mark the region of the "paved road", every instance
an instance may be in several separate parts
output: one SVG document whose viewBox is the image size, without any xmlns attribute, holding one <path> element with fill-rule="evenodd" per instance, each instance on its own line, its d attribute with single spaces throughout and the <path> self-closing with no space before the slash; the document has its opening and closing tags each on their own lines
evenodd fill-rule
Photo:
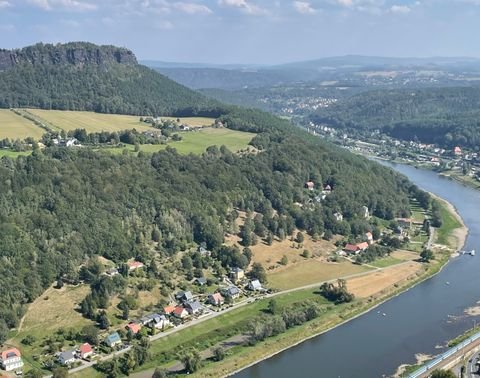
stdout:
<svg viewBox="0 0 480 378">
<path fill-rule="evenodd" d="M 150 341 L 155 341 L 168 336 L 179 331 L 202 323 L 229 312 L 237 309 L 255 301 L 255 298 L 249 298 L 237 303 L 233 306 L 221 311 L 215 312 L 211 312 L 189 322 L 185 323 L 165 332 L 160 333 L 150 337 Z M 410 263 L 410 261 L 404 261 L 406 262 L 383 268 L 377 268 L 374 270 L 353 274 L 326 281 L 319 282 L 274 293 L 268 294 L 258 297 L 259 299 L 272 298 L 276 296 L 298 291 L 308 289 L 319 287 L 325 282 L 330 283 L 336 282 L 339 278 L 347 280 L 348 279 L 359 277 L 371 274 L 374 272 L 382 271 Z M 129 351 L 131 347 L 127 348 L 102 357 L 95 361 L 85 362 L 80 366 L 69 370 L 69 373 L 75 373 L 93 366 L 99 362 L 111 359 L 116 356 L 121 355 Z M 51 375 L 43 377 L 46 378 L 51 378 Z"/>
</svg>

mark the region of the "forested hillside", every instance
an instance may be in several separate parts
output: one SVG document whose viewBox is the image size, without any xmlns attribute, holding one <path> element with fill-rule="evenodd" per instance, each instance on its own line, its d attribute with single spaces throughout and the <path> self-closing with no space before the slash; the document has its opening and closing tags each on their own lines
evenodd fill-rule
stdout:
<svg viewBox="0 0 480 378">
<path fill-rule="evenodd" d="M 435 88 L 412 90 L 394 90 L 374 91 L 360 94 L 339 102 L 333 106 L 319 110 L 311 116 L 312 121 L 329 125 L 338 128 L 356 130 L 369 130 L 380 129 L 394 137 L 407 140 L 417 140 L 427 143 L 437 143 L 446 147 L 458 145 L 476 148 L 480 145 L 480 88 L 476 87 L 468 88 Z"/>
<path fill-rule="evenodd" d="M 4 50 L 0 51 L 0 108 L 19 107 L 36 107 L 44 109 L 73 110 L 84 110 L 108 113 L 115 113 L 139 115 L 173 115 L 177 116 L 196 115 L 216 115 L 218 104 L 180 85 L 150 69 L 137 63 L 135 57 L 131 51 L 110 46 L 98 46 L 87 43 L 69 43 L 71 44 L 48 45 L 39 44 L 19 50 L 8 51 Z"/>
</svg>

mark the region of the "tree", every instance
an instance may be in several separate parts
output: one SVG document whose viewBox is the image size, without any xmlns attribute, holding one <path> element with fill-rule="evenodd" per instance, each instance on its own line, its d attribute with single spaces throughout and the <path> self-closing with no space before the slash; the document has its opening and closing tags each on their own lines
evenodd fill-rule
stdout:
<svg viewBox="0 0 480 378">
<path fill-rule="evenodd" d="M 168 374 L 166 370 L 161 368 L 157 367 L 154 372 L 152 376 L 152 378 L 167 378 L 168 376 Z"/>
<path fill-rule="evenodd" d="M 218 346 L 213 349 L 213 356 L 215 360 L 216 361 L 220 361 L 224 359 L 225 357 L 225 351 L 223 347 L 219 346 Z"/>
<path fill-rule="evenodd" d="M 275 315 L 279 310 L 279 308 L 276 300 L 275 299 L 271 299 L 268 304 L 267 310 L 270 314 Z"/>
<path fill-rule="evenodd" d="M 187 271 L 191 270 L 193 268 L 193 264 L 192 260 L 189 255 L 184 255 L 181 260 L 183 269 Z"/>
<path fill-rule="evenodd" d="M 0 319 L 0 345 L 4 343 L 7 339 L 9 330 L 7 325 L 4 319 Z"/>
<path fill-rule="evenodd" d="M 270 247 L 273 243 L 274 239 L 273 233 L 269 232 L 268 233 L 266 237 L 266 242 Z"/>
<path fill-rule="evenodd" d="M 298 232 L 296 236 L 296 239 L 297 243 L 301 243 L 300 244 L 304 242 L 304 237 L 303 233 L 299 232 Z"/>
<path fill-rule="evenodd" d="M 284 254 L 280 261 L 280 264 L 283 265 L 287 265 L 288 263 L 288 257 L 285 255 Z"/>
<path fill-rule="evenodd" d="M 197 371 L 200 367 L 201 365 L 201 357 L 198 351 L 194 349 L 194 350 L 187 352 L 182 355 L 180 359 L 184 365 L 187 373 L 193 373 Z"/>
<path fill-rule="evenodd" d="M 83 326 L 81 333 L 83 340 L 93 345 L 98 345 L 99 341 L 99 333 L 98 328 L 92 325 L 88 325 L 84 327 Z"/>
<path fill-rule="evenodd" d="M 434 258 L 434 255 L 432 251 L 428 249 L 424 249 L 420 254 L 420 256 L 422 259 L 422 261 L 427 262 L 427 263 Z"/>
<path fill-rule="evenodd" d="M 252 268 L 248 274 L 249 278 L 252 279 L 257 279 L 262 283 L 266 283 L 267 281 L 267 275 L 265 270 L 263 266 L 259 263 L 253 263 Z"/>
<path fill-rule="evenodd" d="M 64 378 L 68 377 L 68 369 L 64 367 L 57 367 L 51 372 L 53 373 L 52 376 L 54 378 Z"/>
<path fill-rule="evenodd" d="M 430 377 L 433 378 L 456 378 L 456 376 L 452 371 L 448 370 L 434 370 L 431 375 Z"/>
<path fill-rule="evenodd" d="M 97 320 L 98 323 L 100 328 L 103 329 L 108 329 L 109 325 L 110 327 L 110 322 L 107 315 L 105 311 L 101 311 L 98 315 Z"/>
<path fill-rule="evenodd" d="M 307 258 L 311 257 L 310 256 L 310 252 L 308 251 L 310 250 L 304 249 L 302 253 L 302 257 Z"/>
</svg>

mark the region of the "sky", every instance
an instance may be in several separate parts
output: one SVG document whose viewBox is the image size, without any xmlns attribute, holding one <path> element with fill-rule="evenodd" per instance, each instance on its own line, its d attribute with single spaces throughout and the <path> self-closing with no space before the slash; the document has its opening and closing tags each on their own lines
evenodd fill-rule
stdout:
<svg viewBox="0 0 480 378">
<path fill-rule="evenodd" d="M 0 48 L 12 49 L 27 46 L 38 42 L 53 43 L 72 41 L 87 41 L 100 44 L 113 44 L 131 49 L 140 60 L 157 60 L 174 62 L 237 63 L 274 64 L 352 54 L 363 55 L 408 57 L 443 56 L 463 56 L 480 57 L 480 0 L 0 0 Z"/>
</svg>

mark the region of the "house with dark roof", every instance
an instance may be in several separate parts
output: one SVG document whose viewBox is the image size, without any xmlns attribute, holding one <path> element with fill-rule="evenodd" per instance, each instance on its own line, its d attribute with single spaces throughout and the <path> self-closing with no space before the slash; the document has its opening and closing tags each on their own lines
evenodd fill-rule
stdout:
<svg viewBox="0 0 480 378">
<path fill-rule="evenodd" d="M 24 364 L 22 360 L 20 351 L 16 348 L 11 348 L 1 352 L 0 357 L 0 364 L 3 370 L 7 371 L 11 371 L 13 370 L 22 368 Z"/>
<path fill-rule="evenodd" d="M 58 362 L 62 365 L 69 365 L 75 362 L 75 351 L 71 350 L 63 352 L 61 352 L 58 356 Z"/>
<path fill-rule="evenodd" d="M 238 298 L 239 297 L 241 293 L 239 289 L 235 286 L 231 286 L 222 290 L 222 294 L 226 297 L 228 297 L 234 299 Z"/>
<path fill-rule="evenodd" d="M 192 294 L 190 291 L 181 291 L 175 294 L 175 298 L 180 301 L 185 302 L 189 301 L 193 299 L 193 295 Z"/>
<path fill-rule="evenodd" d="M 195 301 L 190 301 L 185 304 L 185 308 L 188 312 L 189 314 L 193 315 L 197 314 L 203 310 L 203 308 L 201 304 L 198 301 L 194 300 Z"/>
<path fill-rule="evenodd" d="M 204 277 L 198 277 L 200 278 L 196 278 L 194 281 L 197 285 L 202 286 L 206 285 L 207 283 L 207 279 Z"/>
</svg>

